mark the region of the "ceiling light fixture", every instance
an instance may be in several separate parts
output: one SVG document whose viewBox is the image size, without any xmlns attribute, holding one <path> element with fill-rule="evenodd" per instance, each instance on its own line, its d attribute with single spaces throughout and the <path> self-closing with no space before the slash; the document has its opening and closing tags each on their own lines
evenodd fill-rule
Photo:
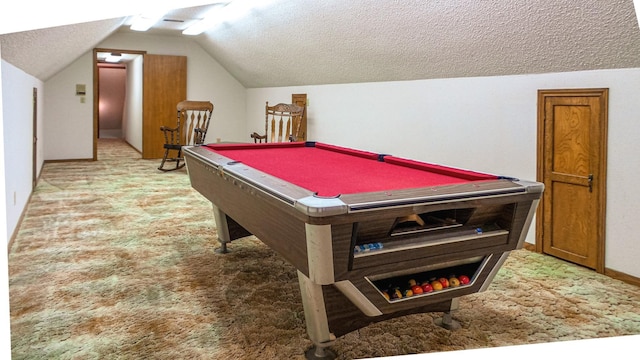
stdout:
<svg viewBox="0 0 640 360">
<path fill-rule="evenodd" d="M 182 35 L 198 35 L 222 21 L 223 10 L 227 8 L 230 2 L 225 2 L 227 3 L 220 2 L 204 15 L 203 19 L 197 21 L 182 31 Z"/>
<path fill-rule="evenodd" d="M 187 35 L 198 35 L 224 22 L 230 22 L 239 19 L 251 10 L 258 7 L 267 5 L 271 1 L 263 0 L 234 0 L 232 1 L 222 1 L 217 4 L 222 5 L 215 7 L 204 16 L 204 18 L 183 30 L 182 34 Z"/>
<path fill-rule="evenodd" d="M 113 63 L 117 63 L 121 60 L 122 56 L 122 54 L 120 53 L 112 53 L 106 57 L 105 60 L 106 62 Z"/>
<path fill-rule="evenodd" d="M 141 14 L 136 17 L 131 24 L 130 29 L 136 31 L 146 31 L 150 28 L 156 23 L 161 20 L 164 15 L 170 10 L 168 9 L 156 9 L 158 10 L 149 11 Z"/>
<path fill-rule="evenodd" d="M 221 20 L 219 20 L 220 16 L 209 16 L 200 20 L 187 28 L 183 30 L 182 35 L 198 35 L 217 24 L 221 22 Z"/>
</svg>

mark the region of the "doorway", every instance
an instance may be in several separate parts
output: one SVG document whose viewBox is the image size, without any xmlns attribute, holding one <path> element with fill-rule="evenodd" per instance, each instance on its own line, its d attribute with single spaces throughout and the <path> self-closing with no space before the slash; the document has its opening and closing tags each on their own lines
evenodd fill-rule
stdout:
<svg viewBox="0 0 640 360">
<path fill-rule="evenodd" d="M 187 69 L 187 56 L 155 55 L 148 54 L 144 51 L 108 49 L 102 49 L 96 48 L 94 52 L 94 103 L 93 160 L 97 160 L 97 147 L 100 125 L 99 101 L 100 97 L 100 81 L 98 63 L 102 61 L 98 58 L 98 53 L 121 56 L 127 64 L 127 84 L 125 100 L 125 112 L 123 122 L 124 140 L 142 154 L 143 159 L 157 159 L 162 158 L 164 139 L 159 126 L 175 126 L 176 116 L 176 103 L 186 99 Z M 139 60 L 135 73 L 131 74 L 131 68 L 134 61 L 129 61 L 132 56 Z M 132 92 L 136 94 L 134 100 Z"/>
<path fill-rule="evenodd" d="M 143 67 L 142 56 L 147 53 L 143 51 L 112 49 L 105 49 L 95 48 L 93 56 L 94 67 L 93 86 L 93 160 L 98 160 L 98 137 L 113 137 L 120 138 L 138 151 L 142 152 L 142 79 Z M 108 56 L 117 57 L 111 62 L 107 61 Z"/>
<path fill-rule="evenodd" d="M 125 99 L 127 84 L 127 66 L 124 64 L 116 64 L 100 63 L 98 66 L 99 91 L 98 108 L 98 138 L 112 138 L 123 139 L 125 134 L 123 121 L 125 112 Z"/>
<path fill-rule="evenodd" d="M 569 89 L 567 90 L 538 90 L 538 181 L 543 182 L 545 186 L 545 191 L 537 213 L 536 234 L 536 250 L 604 273 L 606 173 L 607 131 L 608 109 L 608 89 Z"/>
</svg>

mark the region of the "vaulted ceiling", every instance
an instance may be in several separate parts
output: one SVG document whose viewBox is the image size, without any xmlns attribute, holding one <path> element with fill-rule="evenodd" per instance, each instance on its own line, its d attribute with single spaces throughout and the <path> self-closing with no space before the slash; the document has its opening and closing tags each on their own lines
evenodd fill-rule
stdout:
<svg viewBox="0 0 640 360">
<path fill-rule="evenodd" d="M 254 9 L 235 21 L 223 23 L 198 36 L 190 36 L 247 88 L 283 86 L 506 75 L 640 67 L 640 33 L 632 0 L 552 0 L 538 1 L 516 0 L 487 1 L 451 0 L 272 0 L 269 5 Z M 130 16 L 112 18 L 0 35 L 2 58 L 39 79 L 46 80 L 117 31 L 129 31 Z M 207 7 L 200 6 L 175 10 L 166 15 L 167 20 L 187 20 L 201 18 Z M 169 36 L 181 36 L 181 21 L 163 21 L 149 33 Z"/>
</svg>

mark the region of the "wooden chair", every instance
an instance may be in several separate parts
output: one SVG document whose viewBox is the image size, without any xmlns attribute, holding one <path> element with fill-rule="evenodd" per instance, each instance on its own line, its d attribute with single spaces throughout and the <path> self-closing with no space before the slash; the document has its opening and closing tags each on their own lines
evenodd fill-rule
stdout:
<svg viewBox="0 0 640 360">
<path fill-rule="evenodd" d="M 270 142 L 304 141 L 306 137 L 302 130 L 305 128 L 302 123 L 304 108 L 294 104 L 288 104 L 280 103 L 270 107 L 266 101 L 265 118 L 265 129 L 263 135 L 254 132 L 250 135 L 254 140 L 255 143 Z"/>
<path fill-rule="evenodd" d="M 184 160 L 182 156 L 182 146 L 200 145 L 204 143 L 214 106 L 210 101 L 183 101 L 177 104 L 177 125 L 173 128 L 163 126 L 159 129 L 164 133 L 165 141 L 164 147 L 165 151 L 162 161 L 158 169 L 164 171 L 170 171 L 179 169 L 185 166 Z M 165 168 L 165 162 L 175 162 L 175 167 Z M 174 157 L 169 156 L 171 152 L 176 152 Z"/>
</svg>

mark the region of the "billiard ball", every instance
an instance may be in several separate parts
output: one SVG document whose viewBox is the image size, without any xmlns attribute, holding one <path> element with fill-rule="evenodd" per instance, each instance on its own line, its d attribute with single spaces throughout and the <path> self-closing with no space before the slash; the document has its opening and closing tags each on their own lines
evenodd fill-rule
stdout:
<svg viewBox="0 0 640 360">
<path fill-rule="evenodd" d="M 392 299 L 401 299 L 403 297 L 402 292 L 398 289 L 400 288 L 394 288 L 391 293 L 390 295 Z"/>
<path fill-rule="evenodd" d="M 431 282 L 431 285 L 434 291 L 442 290 L 443 288 L 443 286 L 441 282 L 437 280 L 435 280 Z"/>
</svg>

